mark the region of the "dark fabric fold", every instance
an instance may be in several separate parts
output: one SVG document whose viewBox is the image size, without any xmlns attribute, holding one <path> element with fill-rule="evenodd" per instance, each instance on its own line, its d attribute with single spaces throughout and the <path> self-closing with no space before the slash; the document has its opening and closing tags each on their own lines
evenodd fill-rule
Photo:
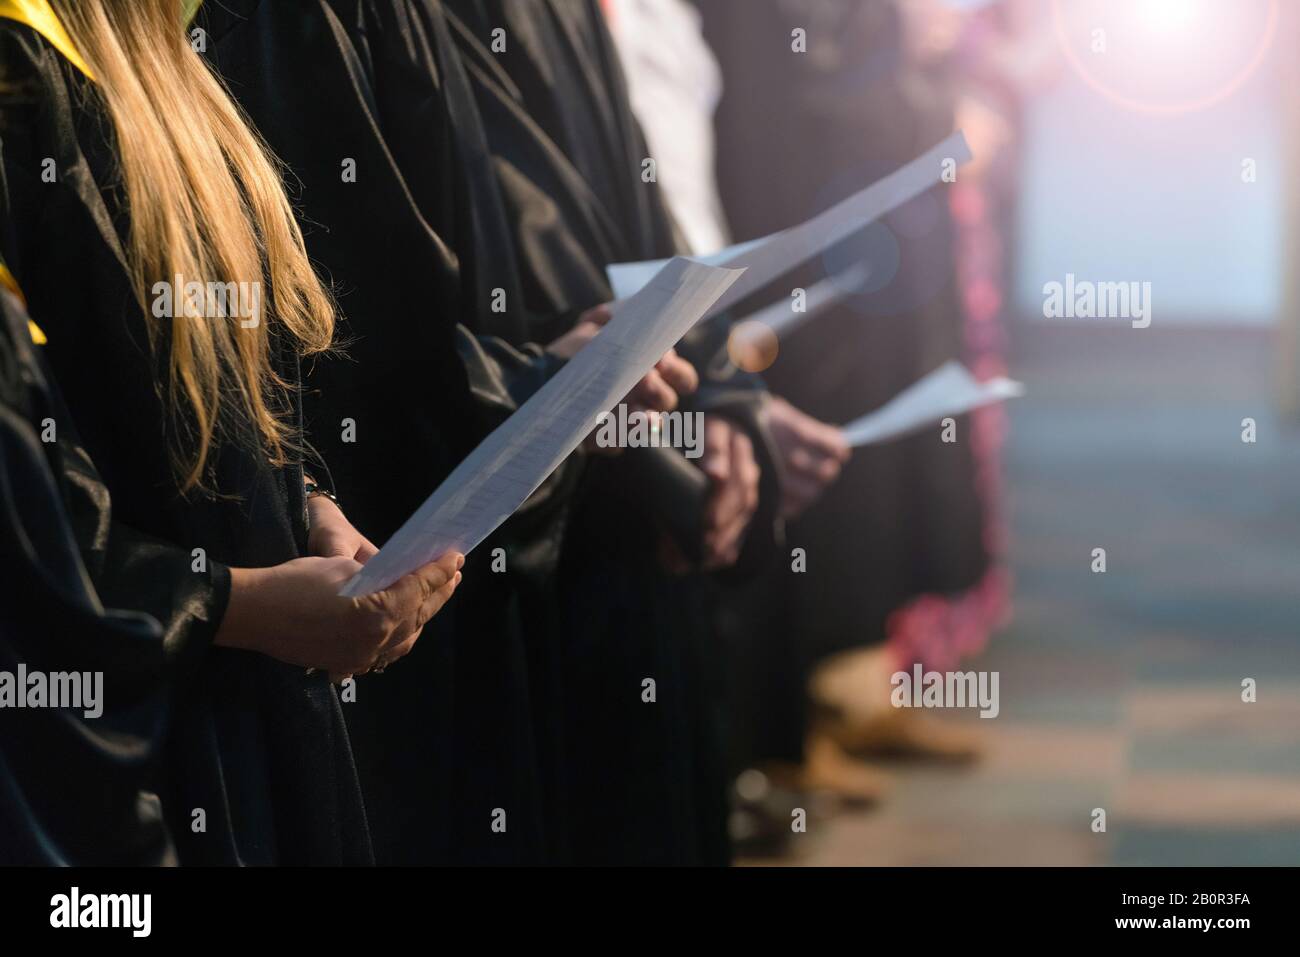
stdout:
<svg viewBox="0 0 1300 957">
<path fill-rule="evenodd" d="M 337 0 L 290 4 L 235 0 L 204 12 L 215 40 L 209 58 L 289 171 L 310 254 L 334 281 L 350 342 L 347 359 L 315 363 L 305 403 L 314 439 L 330 463 L 346 513 L 361 530 L 381 544 L 491 428 L 515 410 L 563 364 L 528 338 L 527 305 L 492 170 L 465 118 L 474 108 L 445 26 L 415 4 L 393 0 Z M 562 832 L 548 825 L 564 808 L 546 769 L 555 766 L 554 718 L 558 681 L 545 637 L 568 490 L 582 466 L 577 455 L 542 486 L 516 515 L 469 558 L 456 599 L 431 622 L 412 654 L 382 677 L 364 681 L 346 714 L 355 739 L 380 860 L 397 863 L 533 863 L 564 858 Z M 507 814 L 504 834 L 490 829 L 496 807 Z M 341 177 L 343 160 L 355 161 L 355 183 Z M 356 424 L 355 442 L 341 434 L 345 418 Z"/>
<path fill-rule="evenodd" d="M 0 291 L 0 566 L 0 669 L 14 682 L 20 665 L 29 671 L 103 674 L 99 716 L 87 716 L 85 709 L 5 709 L 0 726 L 0 865 L 127 864 L 160 865 L 175 862 L 175 854 L 152 791 L 154 770 L 166 731 L 166 655 L 158 622 L 143 613 L 106 610 L 83 564 L 69 509 L 80 494 L 64 473 L 67 457 L 80 457 L 77 439 L 66 422 L 57 442 L 40 440 L 51 417 L 58 418 L 59 399 L 28 339 L 27 317 L 16 298 Z M 89 490 L 104 524 L 109 524 L 108 498 L 92 470 L 79 463 L 76 472 L 82 488 Z"/>
</svg>

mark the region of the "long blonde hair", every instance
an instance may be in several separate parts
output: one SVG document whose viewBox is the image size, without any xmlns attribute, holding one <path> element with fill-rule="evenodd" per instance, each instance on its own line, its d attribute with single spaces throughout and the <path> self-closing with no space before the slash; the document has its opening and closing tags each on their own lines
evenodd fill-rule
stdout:
<svg viewBox="0 0 1300 957">
<path fill-rule="evenodd" d="M 203 486 L 213 445 L 234 435 L 241 411 L 272 461 L 283 465 L 296 437 L 283 416 L 288 385 L 274 372 L 271 360 L 274 336 L 285 340 L 303 356 L 329 349 L 334 331 L 334 304 L 310 265 L 300 231 L 283 188 L 279 165 L 203 60 L 191 47 L 181 21 L 181 0 L 49 0 L 89 69 L 114 127 L 119 173 L 129 210 L 130 228 L 126 256 L 155 347 L 169 330 L 167 397 L 176 435 L 171 454 L 182 491 Z M 233 318 L 187 319 L 179 307 L 172 318 L 156 318 L 148 304 L 150 289 L 179 276 L 202 283 L 255 283 L 273 291 L 258 323 L 247 325 Z M 172 290 L 179 304 L 182 289 Z"/>
</svg>

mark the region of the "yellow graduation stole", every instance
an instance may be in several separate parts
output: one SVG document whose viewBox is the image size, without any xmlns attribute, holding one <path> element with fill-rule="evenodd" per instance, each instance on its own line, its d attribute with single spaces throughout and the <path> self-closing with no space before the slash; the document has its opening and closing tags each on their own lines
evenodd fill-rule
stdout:
<svg viewBox="0 0 1300 957">
<path fill-rule="evenodd" d="M 48 0 L 0 0 L 0 18 L 7 18 L 25 24 L 43 37 L 88 78 L 94 79 L 92 72 L 79 53 L 58 17 L 49 5 Z M 182 8 L 182 23 L 187 25 L 193 20 L 203 0 L 184 0 Z"/>
<path fill-rule="evenodd" d="M 6 18 L 26 25 L 42 36 L 71 63 L 89 79 L 94 80 L 92 72 L 77 50 L 63 25 L 46 0 L 0 0 L 0 18 Z M 0 287 L 9 291 L 25 304 L 25 299 L 15 278 L 5 264 L 0 259 Z M 182 9 L 184 24 L 190 23 L 200 7 L 203 0 L 185 0 Z M 35 344 L 44 345 L 47 341 L 47 337 L 34 321 L 29 319 L 29 331 Z"/>
<path fill-rule="evenodd" d="M 27 25 L 43 37 L 86 76 L 91 78 L 91 72 L 78 52 L 63 26 L 46 0 L 0 0 L 0 18 L 7 18 Z M 0 259 L 0 288 L 6 289 L 26 306 L 25 298 L 15 278 L 4 262 Z M 38 345 L 44 345 L 48 341 L 46 335 L 33 320 L 29 319 L 28 324 L 32 341 Z"/>
<path fill-rule="evenodd" d="M 0 0 L 0 17 L 11 19 L 28 26 L 43 37 L 79 70 L 89 78 L 94 79 L 90 69 L 80 55 L 64 27 L 46 0 Z"/>
<path fill-rule="evenodd" d="M 0 259 L 0 288 L 7 290 L 12 294 L 26 307 L 25 298 L 15 278 L 4 262 Z M 47 337 L 34 321 L 28 319 L 29 330 L 33 343 L 37 345 L 44 345 L 47 341 Z"/>
</svg>

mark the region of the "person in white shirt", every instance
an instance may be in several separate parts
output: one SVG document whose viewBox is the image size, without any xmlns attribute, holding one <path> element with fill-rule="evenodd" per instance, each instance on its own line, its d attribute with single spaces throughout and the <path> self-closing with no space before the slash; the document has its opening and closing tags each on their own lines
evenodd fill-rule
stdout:
<svg viewBox="0 0 1300 957">
<path fill-rule="evenodd" d="M 672 214 L 692 253 L 712 253 L 729 245 L 729 233 L 716 187 L 713 116 L 722 92 L 722 76 L 715 57 L 702 36 L 700 16 L 689 0 L 605 0 L 605 9 L 626 75 L 632 106 L 646 138 Z"/>
</svg>

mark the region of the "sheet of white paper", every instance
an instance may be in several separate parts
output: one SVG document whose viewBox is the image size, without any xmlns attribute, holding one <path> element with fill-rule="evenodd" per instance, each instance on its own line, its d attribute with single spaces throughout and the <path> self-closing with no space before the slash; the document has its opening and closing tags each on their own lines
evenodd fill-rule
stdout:
<svg viewBox="0 0 1300 957">
<path fill-rule="evenodd" d="M 355 598 L 379 590 L 452 549 L 467 554 L 506 520 L 598 424 L 598 415 L 614 407 L 742 274 L 743 270 L 715 268 L 678 258 L 669 262 L 654 279 L 632 298 L 616 304 L 610 322 L 547 383 L 489 436 L 460 464 L 340 593 Z"/>
<path fill-rule="evenodd" d="M 791 298 L 783 298 L 739 320 L 736 325 L 736 331 L 742 342 L 749 337 L 762 337 L 769 331 L 781 339 L 861 289 L 870 274 L 866 264 L 859 264 L 813 285 L 805 290 L 804 312 L 795 312 Z"/>
<path fill-rule="evenodd" d="M 607 267 L 607 278 L 610 284 L 616 301 L 633 295 L 667 264 L 668 259 L 612 264 Z M 731 246 L 710 254 L 693 255 L 688 258 L 695 262 L 717 266 L 746 252 L 771 238 L 765 237 Z"/>
<path fill-rule="evenodd" d="M 801 225 L 706 257 L 710 264 L 734 268 L 745 267 L 747 271 L 706 314 L 706 319 L 719 314 L 802 263 L 810 259 L 941 182 L 947 160 L 952 160 L 958 167 L 973 158 L 963 133 L 957 131 L 920 157 Z M 631 268 L 654 264 L 618 264 L 607 269 L 607 277 L 614 286 L 616 272 L 628 269 L 626 281 L 620 279 L 624 289 L 633 287 Z"/>
<path fill-rule="evenodd" d="M 1024 395 L 1023 384 L 1004 378 L 998 378 L 983 382 L 977 382 L 959 362 L 951 361 L 908 387 L 879 409 L 856 420 L 842 428 L 846 441 L 855 448 L 887 440 L 948 416 L 954 416 L 987 404 Z"/>
</svg>

